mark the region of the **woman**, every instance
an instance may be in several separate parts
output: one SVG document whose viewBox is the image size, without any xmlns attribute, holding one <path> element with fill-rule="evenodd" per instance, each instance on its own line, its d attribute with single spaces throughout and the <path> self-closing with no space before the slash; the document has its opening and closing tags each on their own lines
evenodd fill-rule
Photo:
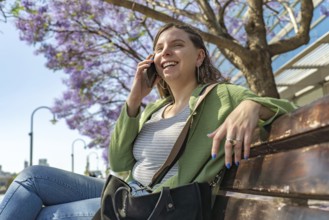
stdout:
<svg viewBox="0 0 329 220">
<path fill-rule="evenodd" d="M 115 127 L 111 140 L 109 156 L 111 169 L 116 172 L 131 170 L 130 180 L 135 180 L 144 185 L 148 185 L 152 177 L 164 161 L 169 153 L 183 126 L 186 119 L 196 103 L 198 96 L 207 84 L 218 81 L 225 82 L 223 78 L 211 63 L 204 43 L 200 35 L 189 26 L 170 24 L 166 24 L 156 35 L 154 43 L 154 57 L 139 63 L 130 94 Z M 262 124 L 270 123 L 277 116 L 293 109 L 293 105 L 283 100 L 258 97 L 248 90 L 241 87 L 224 83 L 220 84 L 210 92 L 194 114 L 184 153 L 176 164 L 168 173 L 162 181 L 154 190 L 157 191 L 164 186 L 174 187 L 196 181 L 200 182 L 211 181 L 224 165 L 229 169 L 232 165 L 232 154 L 234 150 L 234 161 L 237 166 L 240 162 L 242 145 L 244 147 L 244 158 L 247 159 L 249 155 L 252 133 L 257 124 L 259 119 L 264 120 Z M 150 66 L 154 62 L 158 75 L 157 83 L 159 91 L 163 98 L 152 104 L 148 105 L 141 114 L 140 110 L 141 100 L 152 90 L 146 86 L 143 76 L 143 71 Z"/>
<path fill-rule="evenodd" d="M 232 166 L 233 162 L 238 166 L 242 157 L 248 159 L 252 133 L 258 122 L 264 124 L 269 123 L 277 116 L 292 110 L 294 106 L 287 102 L 282 100 L 258 97 L 244 88 L 224 83 L 225 79 L 220 74 L 212 65 L 203 41 L 199 34 L 188 26 L 172 24 L 166 24 L 158 33 L 154 42 L 154 55 L 138 64 L 132 88 L 112 135 L 109 152 L 111 169 L 116 172 L 131 171 L 127 180 L 131 186 L 135 195 L 148 193 L 140 189 L 142 185 L 148 185 L 153 175 L 165 160 L 185 123 L 201 92 L 208 83 L 221 82 L 210 92 L 194 114 L 184 153 L 178 161 L 159 184 L 154 187 L 155 192 L 164 186 L 176 187 L 194 181 L 211 181 L 215 176 L 225 165 L 228 169 Z M 91 219 L 100 206 L 100 195 L 104 182 L 98 179 L 82 176 L 54 168 L 34 166 L 26 169 L 17 177 L 8 190 L 0 206 L 0 219 Z M 152 89 L 147 87 L 143 72 L 154 62 L 157 73 L 157 78 L 155 82 L 162 97 L 154 103 L 147 106 L 143 112 L 140 108 L 142 100 Z M 240 154 L 244 146 L 244 155 Z M 232 162 L 232 153 L 235 154 Z"/>
</svg>

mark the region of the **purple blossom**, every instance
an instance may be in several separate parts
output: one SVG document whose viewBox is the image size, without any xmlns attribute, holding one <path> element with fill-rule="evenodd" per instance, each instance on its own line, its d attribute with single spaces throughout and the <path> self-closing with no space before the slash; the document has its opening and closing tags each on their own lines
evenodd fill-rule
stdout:
<svg viewBox="0 0 329 220">
<path fill-rule="evenodd" d="M 329 15 L 329 4 L 327 5 L 322 5 L 320 6 L 320 10 L 321 14 L 328 17 Z"/>
<path fill-rule="evenodd" d="M 43 14 L 47 12 L 48 10 L 48 6 L 41 6 L 43 7 L 39 7 L 38 12 L 39 14 Z"/>
<path fill-rule="evenodd" d="M 22 0 L 22 6 L 27 9 L 30 9 L 35 5 L 32 1 L 28 0 Z"/>
</svg>

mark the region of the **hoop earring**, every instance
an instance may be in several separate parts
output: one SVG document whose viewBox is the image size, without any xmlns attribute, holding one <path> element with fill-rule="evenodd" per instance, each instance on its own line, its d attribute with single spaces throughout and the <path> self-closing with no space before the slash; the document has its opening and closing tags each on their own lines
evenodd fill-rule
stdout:
<svg viewBox="0 0 329 220">
<path fill-rule="evenodd" d="M 199 66 L 197 66 L 197 82 L 200 83 L 200 73 Z"/>
</svg>

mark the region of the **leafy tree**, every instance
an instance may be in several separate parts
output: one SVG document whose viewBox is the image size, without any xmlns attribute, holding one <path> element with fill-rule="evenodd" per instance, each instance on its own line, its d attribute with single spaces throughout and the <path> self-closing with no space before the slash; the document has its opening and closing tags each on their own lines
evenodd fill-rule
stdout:
<svg viewBox="0 0 329 220">
<path fill-rule="evenodd" d="M 63 70 L 68 76 L 63 81 L 67 88 L 62 97 L 55 101 L 54 110 L 62 117 L 66 119 L 70 128 L 77 129 L 83 134 L 91 137 L 93 141 L 90 146 L 99 145 L 108 146 L 111 128 L 117 117 L 128 93 L 137 63 L 144 59 L 147 55 L 152 53 L 152 41 L 157 29 L 165 22 L 181 22 L 190 24 L 199 29 L 206 41 L 214 62 L 223 73 L 230 72 L 231 68 L 241 70 L 250 88 L 259 95 L 279 97 L 274 80 L 271 63 L 274 56 L 293 50 L 308 42 L 314 4 L 312 0 L 290 1 L 279 0 L 275 1 L 253 0 L 214 0 L 210 1 L 174 0 L 159 1 L 145 0 L 74 0 L 70 1 L 60 0 L 47 1 L 39 0 L 23 0 L 16 3 L 13 9 L 17 18 L 17 27 L 20 31 L 21 39 L 37 47 L 36 54 L 43 54 L 47 59 L 47 67 L 54 70 Z M 285 26 L 291 23 L 295 28 L 295 33 L 285 38 L 279 39 L 272 38 Z M 146 98 L 145 103 L 155 98 L 156 91 Z M 226 64 L 228 59 L 232 65 Z"/>
</svg>

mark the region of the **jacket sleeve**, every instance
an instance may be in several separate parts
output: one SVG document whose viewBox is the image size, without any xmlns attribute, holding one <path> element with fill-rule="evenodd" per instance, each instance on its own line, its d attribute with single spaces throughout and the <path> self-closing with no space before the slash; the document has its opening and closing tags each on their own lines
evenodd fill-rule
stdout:
<svg viewBox="0 0 329 220">
<path fill-rule="evenodd" d="M 132 169 L 134 165 L 135 161 L 133 154 L 132 147 L 133 149 L 133 143 L 138 133 L 139 129 L 140 113 L 135 117 L 129 117 L 127 113 L 127 104 L 125 104 L 122 109 L 121 113 L 117 121 L 112 134 L 110 142 L 109 151 L 109 160 L 110 168 L 115 172 L 119 172 L 128 171 Z"/>
<path fill-rule="evenodd" d="M 111 137 L 109 149 L 109 161 L 110 167 L 114 172 L 118 172 L 131 171 L 136 161 L 133 155 L 133 146 L 135 139 L 142 127 L 150 117 L 153 113 L 155 111 L 170 101 L 168 97 L 167 99 L 159 99 L 153 103 L 149 103 L 143 110 L 139 109 L 139 114 L 135 117 L 130 117 L 127 112 L 127 104 L 124 105 L 121 111 L 121 113 L 117 121 L 112 134 Z"/>
<path fill-rule="evenodd" d="M 240 86 L 232 85 L 228 85 L 227 87 L 229 91 L 230 97 L 230 99 L 236 103 L 231 103 L 235 106 L 236 106 L 242 101 L 247 100 L 251 100 L 256 102 L 262 105 L 270 110 L 274 112 L 274 115 L 270 118 L 264 121 L 261 120 L 260 126 L 264 126 L 273 122 L 272 121 L 281 115 L 292 111 L 298 107 L 293 103 L 287 100 L 268 97 L 262 97 L 258 96 L 248 89 L 245 88 Z"/>
</svg>

